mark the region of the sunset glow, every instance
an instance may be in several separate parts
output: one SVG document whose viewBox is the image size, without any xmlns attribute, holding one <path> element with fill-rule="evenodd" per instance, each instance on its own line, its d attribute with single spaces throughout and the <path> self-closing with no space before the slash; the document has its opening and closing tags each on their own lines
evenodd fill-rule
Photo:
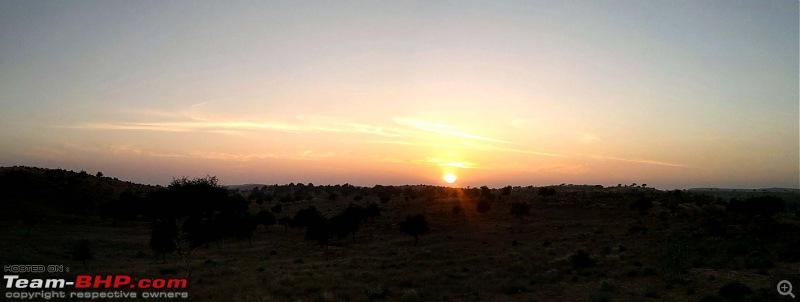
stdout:
<svg viewBox="0 0 800 302">
<path fill-rule="evenodd" d="M 800 131 L 798 97 L 798 2 L 792 1 L 744 2 L 597 2 L 543 1 L 499 2 L 338 2 L 198 3 L 192 2 L 21 1 L 0 3 L 0 166 L 23 165 L 102 172 L 106 175 L 143 183 L 166 184 L 174 177 L 216 175 L 225 184 L 311 182 L 317 184 L 441 184 L 441 179 L 462 186 L 646 183 L 655 188 L 720 187 L 751 188 L 800 186 Z"/>
</svg>

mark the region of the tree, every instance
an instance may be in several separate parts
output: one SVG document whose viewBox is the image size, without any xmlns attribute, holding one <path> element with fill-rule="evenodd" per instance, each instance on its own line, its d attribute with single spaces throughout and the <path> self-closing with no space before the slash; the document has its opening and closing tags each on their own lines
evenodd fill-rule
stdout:
<svg viewBox="0 0 800 302">
<path fill-rule="evenodd" d="M 381 203 L 388 203 L 391 199 L 391 194 L 389 194 L 384 192 L 379 194 L 379 199 Z"/>
<path fill-rule="evenodd" d="M 165 255 L 177 249 L 178 229 L 173 220 L 159 220 L 154 223 L 151 234 L 150 245 L 153 251 L 156 255 L 160 254 L 162 257 L 162 263 L 165 263 Z"/>
<path fill-rule="evenodd" d="M 313 205 L 308 207 L 297 212 L 292 220 L 291 220 L 293 228 L 303 228 L 307 227 L 318 218 L 322 217 L 322 216 Z"/>
<path fill-rule="evenodd" d="M 315 216 L 312 220 L 308 222 L 305 238 L 307 240 L 311 240 L 316 241 L 319 245 L 323 247 L 325 252 L 326 260 L 328 259 L 328 246 L 329 240 L 334 236 L 333 230 L 330 221 L 326 218 L 321 216 Z"/>
<path fill-rule="evenodd" d="M 274 206 L 270 208 L 271 211 L 276 214 L 280 214 L 282 211 L 282 204 L 278 203 Z"/>
<path fill-rule="evenodd" d="M 457 204 L 452 207 L 452 211 L 453 215 L 457 215 L 461 213 L 463 210 L 462 206 Z"/>
<path fill-rule="evenodd" d="M 257 223 L 263 225 L 265 229 L 269 230 L 268 229 L 269 226 L 276 224 L 277 221 L 275 216 L 269 211 L 265 210 L 261 210 L 258 214 L 257 219 Z"/>
<path fill-rule="evenodd" d="M 508 185 L 510 186 L 503 187 L 501 190 L 501 195 L 504 196 L 510 196 L 512 192 L 512 186 Z"/>
<path fill-rule="evenodd" d="M 538 195 L 544 197 L 552 196 L 556 195 L 556 191 L 554 188 L 550 187 L 541 187 L 539 190 Z"/>
<path fill-rule="evenodd" d="M 477 211 L 482 214 L 486 213 L 487 212 L 491 209 L 491 206 L 488 200 L 482 199 L 477 203 Z"/>
<path fill-rule="evenodd" d="M 757 197 L 751 197 L 741 201 L 737 199 L 732 199 L 727 206 L 727 210 L 731 212 L 742 214 L 749 217 L 771 218 L 775 215 L 785 210 L 786 204 L 783 199 L 773 196 L 761 196 Z"/>
<path fill-rule="evenodd" d="M 241 217 L 233 216 L 229 216 L 224 220 L 226 225 L 230 228 L 229 231 L 231 233 L 237 238 L 247 238 L 249 244 L 252 248 L 252 236 L 259 223 L 260 223 L 258 215 L 247 214 Z"/>
<path fill-rule="evenodd" d="M 480 195 L 482 199 L 489 200 L 494 200 L 494 196 L 495 197 L 492 193 L 491 189 L 486 186 L 481 186 L 480 189 Z"/>
<path fill-rule="evenodd" d="M 526 203 L 521 202 L 517 201 L 517 202 L 512 202 L 510 211 L 512 215 L 513 215 L 520 219 L 520 223 L 523 223 L 523 217 L 529 215 L 530 210 L 530 206 Z"/>
<path fill-rule="evenodd" d="M 381 213 L 380 208 L 377 204 L 373 203 L 370 203 L 365 210 L 365 215 L 367 219 L 374 219 L 381 216 Z"/>
<path fill-rule="evenodd" d="M 414 245 L 416 248 L 418 241 L 418 236 L 426 234 L 430 231 L 428 225 L 426 218 L 423 214 L 416 214 L 414 215 L 408 215 L 405 220 L 400 223 L 400 227 L 402 232 L 409 235 L 414 236 Z"/>
</svg>

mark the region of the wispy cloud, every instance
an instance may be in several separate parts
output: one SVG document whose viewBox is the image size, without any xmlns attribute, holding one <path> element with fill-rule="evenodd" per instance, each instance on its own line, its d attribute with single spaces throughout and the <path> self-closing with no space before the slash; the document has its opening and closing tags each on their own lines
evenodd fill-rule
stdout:
<svg viewBox="0 0 800 302">
<path fill-rule="evenodd" d="M 345 127 L 347 129 L 353 132 L 377 135 L 391 137 L 397 137 L 402 135 L 402 132 L 396 129 L 394 129 L 383 127 L 366 124 L 349 122 L 342 123 L 337 123 L 336 125 Z"/>
<path fill-rule="evenodd" d="M 615 157 L 604 156 L 596 155 L 591 155 L 590 157 L 597 159 L 611 160 L 629 162 L 656 165 L 685 168 L 688 168 L 689 166 L 682 164 L 665 162 L 652 160 L 642 159 L 631 159 Z"/>
<path fill-rule="evenodd" d="M 460 161 L 444 160 L 437 158 L 430 157 L 425 161 L 429 164 L 445 167 L 454 167 L 468 169 L 477 167 L 477 164 L 467 161 Z"/>
<path fill-rule="evenodd" d="M 177 132 L 204 131 L 222 132 L 235 133 L 229 131 L 244 130 L 253 130 L 266 129 L 293 132 L 320 130 L 324 131 L 328 129 L 320 129 L 280 123 L 237 122 L 206 122 L 191 121 L 187 122 L 131 122 L 109 123 L 84 123 L 72 126 L 74 128 L 100 130 L 136 130 Z"/>
<path fill-rule="evenodd" d="M 529 150 L 483 145 L 462 142 L 458 144 L 433 143 L 429 142 L 417 141 L 390 140 L 373 140 L 369 143 L 401 145 L 428 147 L 436 147 L 452 149 L 464 149 L 486 151 L 495 151 L 516 153 L 541 156 L 560 157 L 565 157 L 566 155 L 561 154 L 544 152 Z"/>
<path fill-rule="evenodd" d="M 402 125 L 412 126 L 422 130 L 447 135 L 477 140 L 501 143 L 508 143 L 508 141 L 500 140 L 471 134 L 459 131 L 454 127 L 446 125 L 406 118 L 396 117 L 394 121 Z"/>
<path fill-rule="evenodd" d="M 590 133 L 580 133 L 578 139 L 581 143 L 586 144 L 591 144 L 600 141 L 600 137 L 594 134 Z"/>
</svg>

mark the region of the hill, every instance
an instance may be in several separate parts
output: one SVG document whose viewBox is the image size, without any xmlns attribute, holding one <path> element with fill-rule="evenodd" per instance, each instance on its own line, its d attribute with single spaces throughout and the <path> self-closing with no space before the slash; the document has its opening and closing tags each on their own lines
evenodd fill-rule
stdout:
<svg viewBox="0 0 800 302">
<path fill-rule="evenodd" d="M 0 214 L 6 216 L 15 216 L 18 211 L 25 210 L 51 210 L 74 214 L 94 214 L 102 204 L 119 199 L 121 192 L 134 192 L 140 194 L 154 190 L 154 186 L 144 185 L 102 176 L 102 172 L 92 176 L 84 171 L 77 172 L 60 169 L 53 169 L 19 166 L 12 167 L 0 167 Z"/>
</svg>

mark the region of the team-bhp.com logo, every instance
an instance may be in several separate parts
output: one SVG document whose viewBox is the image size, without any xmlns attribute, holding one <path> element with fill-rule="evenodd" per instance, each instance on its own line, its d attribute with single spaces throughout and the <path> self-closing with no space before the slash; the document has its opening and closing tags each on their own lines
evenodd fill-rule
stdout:
<svg viewBox="0 0 800 302">
<path fill-rule="evenodd" d="M 23 278 L 18 275 L 3 275 L 6 290 L 26 290 L 24 291 L 9 291 L 5 293 L 7 299 L 30 299 L 41 298 L 45 299 L 56 298 L 179 298 L 188 298 L 188 291 L 163 291 L 167 290 L 179 290 L 187 288 L 187 280 L 183 278 L 168 279 L 164 278 L 142 278 L 135 281 L 130 275 L 77 275 L 74 281 L 60 278 Z M 146 291 L 123 291 L 117 289 L 140 289 Z M 61 291 L 55 291 L 58 289 L 73 289 L 78 290 L 69 292 Z M 149 290 L 157 289 L 161 291 L 149 291 Z"/>
<path fill-rule="evenodd" d="M 69 286 L 79 289 L 115 289 L 128 287 L 133 289 L 137 288 L 142 289 L 185 289 L 187 285 L 186 279 L 166 279 L 162 278 L 152 279 L 142 278 L 135 282 L 129 275 L 108 275 L 104 276 L 98 275 L 78 275 L 74 281 L 67 281 L 64 279 L 27 279 L 21 278 L 17 275 L 3 275 L 6 282 L 6 288 L 24 289 L 27 288 L 37 289 L 42 288 L 48 289 L 52 288 L 57 289 L 62 289 Z"/>
</svg>

